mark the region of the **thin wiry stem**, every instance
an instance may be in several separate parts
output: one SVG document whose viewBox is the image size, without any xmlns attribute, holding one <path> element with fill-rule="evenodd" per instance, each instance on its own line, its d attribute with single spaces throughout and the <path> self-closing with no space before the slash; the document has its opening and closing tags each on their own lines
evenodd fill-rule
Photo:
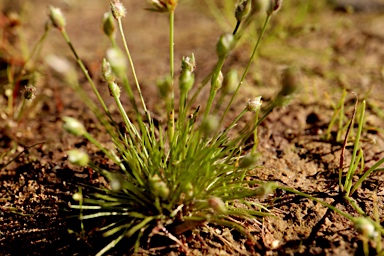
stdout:
<svg viewBox="0 0 384 256">
<path fill-rule="evenodd" d="M 169 14 L 169 24 L 170 22 L 169 29 L 170 27 L 169 36 L 169 43 L 170 65 L 170 72 L 171 82 L 170 95 L 170 99 L 168 99 L 170 105 L 169 108 L 168 118 L 169 140 L 171 143 L 173 140 L 174 132 L 175 128 L 174 109 L 174 11 L 170 11 Z"/>
<path fill-rule="evenodd" d="M 109 113 L 108 109 L 101 96 L 92 79 L 90 76 L 88 71 L 82 61 L 79 57 L 74 47 L 73 46 L 69 37 L 65 30 L 60 30 L 65 40 L 69 46 L 76 59 L 76 60 L 82 71 L 86 77 L 92 88 L 94 92 L 102 106 L 105 112 L 109 114 Z"/>
<path fill-rule="evenodd" d="M 223 115 L 220 121 L 220 127 L 223 122 L 223 121 L 229 110 L 232 105 L 233 101 L 239 90 L 244 81 L 247 74 L 255 56 L 258 48 L 259 46 L 264 33 L 271 17 L 271 15 L 267 15 L 262 29 L 259 37 L 256 43 L 250 58 L 242 76 L 236 89 L 230 101 L 227 106 Z"/>
<path fill-rule="evenodd" d="M 143 108 L 146 114 L 151 127 L 153 128 L 152 121 L 150 114 L 146 106 L 141 90 L 137 75 L 135 69 L 134 65 L 133 60 L 130 53 L 123 29 L 121 19 L 119 19 L 121 18 L 117 19 L 120 33 L 123 41 L 124 48 L 126 52 L 132 71 L 135 82 Z"/>
</svg>

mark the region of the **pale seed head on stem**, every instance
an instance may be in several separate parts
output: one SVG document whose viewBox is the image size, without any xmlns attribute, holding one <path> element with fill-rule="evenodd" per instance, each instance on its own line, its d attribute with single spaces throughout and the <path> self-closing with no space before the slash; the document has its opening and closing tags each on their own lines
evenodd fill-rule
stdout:
<svg viewBox="0 0 384 256">
<path fill-rule="evenodd" d="M 220 70 L 216 80 L 214 81 L 213 82 L 212 86 L 215 91 L 218 91 L 222 86 L 224 78 L 222 73 Z"/>
<path fill-rule="evenodd" d="M 116 20 L 119 20 L 126 15 L 126 10 L 122 3 L 121 4 L 120 0 L 113 0 L 110 4 L 112 14 Z"/>
<path fill-rule="evenodd" d="M 27 85 L 24 90 L 23 93 L 24 99 L 30 101 L 31 101 L 35 98 L 35 94 L 36 88 L 32 85 Z"/>
<path fill-rule="evenodd" d="M 239 84 L 239 78 L 237 70 L 231 69 L 225 76 L 223 82 L 223 92 L 226 94 L 231 94 L 235 92 L 238 84 Z"/>
<path fill-rule="evenodd" d="M 106 58 L 110 64 L 110 68 L 111 67 L 113 72 L 117 77 L 122 78 L 126 76 L 127 66 L 127 60 L 123 52 L 118 48 L 109 48 L 106 53 Z"/>
<path fill-rule="evenodd" d="M 89 158 L 88 154 L 83 151 L 76 149 L 72 149 L 67 152 L 68 156 L 68 160 L 73 164 L 80 166 L 87 166 L 89 162 Z"/>
<path fill-rule="evenodd" d="M 172 12 L 176 9 L 178 2 L 178 0 L 148 0 L 148 2 L 154 7 L 152 8 L 148 8 L 147 10 L 158 12 Z"/>
<path fill-rule="evenodd" d="M 365 237 L 372 239 L 376 237 L 377 237 L 378 234 L 373 224 L 365 217 L 359 217 L 354 220 L 355 227 L 357 231 Z"/>
<path fill-rule="evenodd" d="M 108 86 L 110 94 L 113 97 L 120 98 L 120 95 L 121 91 L 119 86 L 114 82 L 108 82 Z"/>
<path fill-rule="evenodd" d="M 225 213 L 227 209 L 226 208 L 225 204 L 221 198 L 213 196 L 214 197 L 209 198 L 208 201 L 209 206 L 213 209 L 215 213 L 220 214 L 221 214 Z"/>
<path fill-rule="evenodd" d="M 65 30 L 66 22 L 65 18 L 60 9 L 52 6 L 49 6 L 49 17 L 54 27 L 58 28 L 61 31 Z"/>
<path fill-rule="evenodd" d="M 282 0 L 269 0 L 269 4 L 267 8 L 267 15 L 271 15 L 275 13 L 281 8 L 282 4 Z"/>
<path fill-rule="evenodd" d="M 217 44 L 216 49 L 218 57 L 221 58 L 225 57 L 227 55 L 234 45 L 235 41 L 233 34 L 228 34 L 228 33 L 221 36 Z"/>
<path fill-rule="evenodd" d="M 235 15 L 236 20 L 239 22 L 248 16 L 251 10 L 251 6 L 252 4 L 251 0 L 238 0 L 236 4 Z"/>
<path fill-rule="evenodd" d="M 104 80 L 109 83 L 109 82 L 113 82 L 115 81 L 115 77 L 112 71 L 112 69 L 110 64 L 104 57 L 102 64 L 102 75 Z"/>
<path fill-rule="evenodd" d="M 85 134 L 86 132 L 84 125 L 74 118 L 66 116 L 62 118 L 64 122 L 63 129 L 64 127 L 64 130 L 71 134 L 78 136 L 81 136 Z"/>
<path fill-rule="evenodd" d="M 254 97 L 254 98 L 248 101 L 247 106 L 247 110 L 252 112 L 256 112 L 260 110 L 262 103 L 261 96 L 257 96 L 259 97 Z"/>
</svg>

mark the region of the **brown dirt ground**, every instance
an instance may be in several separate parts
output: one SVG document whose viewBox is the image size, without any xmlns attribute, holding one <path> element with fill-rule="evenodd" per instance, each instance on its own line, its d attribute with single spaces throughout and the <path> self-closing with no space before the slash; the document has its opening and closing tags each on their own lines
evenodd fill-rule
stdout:
<svg viewBox="0 0 384 256">
<path fill-rule="evenodd" d="M 351 92 L 368 101 L 365 128 L 362 135 L 362 145 L 367 168 L 384 157 L 383 119 L 384 61 L 383 13 L 350 13 L 336 12 L 328 8 L 316 8 L 322 4 L 314 4 L 308 15 L 299 16 L 301 8 L 292 7 L 284 9 L 274 17 L 248 79 L 234 106 L 243 106 L 244 102 L 253 96 L 262 95 L 267 102 L 279 89 L 279 74 L 285 66 L 294 63 L 302 68 L 302 90 L 289 106 L 274 111 L 260 127 L 260 168 L 255 171 L 261 180 L 273 181 L 307 193 L 331 203 L 337 200 L 339 159 L 342 143 L 334 141 L 324 141 L 323 137 L 343 89 L 347 89 L 346 112 L 348 117 L 352 116 L 355 97 Z M 106 243 L 95 230 L 100 223 L 92 223 L 84 236 L 69 234 L 68 229 L 79 231 L 80 226 L 68 206 L 72 195 L 81 186 L 103 184 L 104 180 L 90 171 L 77 168 L 68 163 L 65 151 L 74 147 L 86 149 L 94 159 L 102 160 L 94 147 L 63 132 L 61 117 L 65 115 L 81 117 L 90 132 L 107 143 L 93 117 L 69 87 L 54 78 L 41 66 L 41 76 L 37 84 L 37 101 L 19 123 L 10 122 L 3 107 L 6 102 L 1 87 L 0 163 L 4 164 L 22 152 L 11 164 L 0 170 L 0 255 L 94 255 Z M 264 218 L 263 223 L 249 225 L 249 230 L 259 243 L 251 246 L 236 232 L 218 227 L 206 225 L 197 231 L 180 237 L 191 255 L 362 255 L 362 242 L 352 223 L 339 215 L 308 199 L 277 191 L 275 195 L 264 199 L 276 216 Z M 63 8 L 68 24 L 67 29 L 78 51 L 85 61 L 93 76 L 98 80 L 100 61 L 108 44 L 100 29 L 100 18 L 108 8 L 108 2 L 85 0 L 80 4 L 70 0 L 18 1 L 7 0 L 0 3 L 5 14 L 9 9 L 24 10 L 23 22 L 19 30 L 30 48 L 43 32 L 47 5 L 51 4 Z M 127 36 L 146 99 L 155 115 L 162 115 L 155 84 L 156 79 L 167 72 L 167 20 L 164 16 L 143 11 L 145 1 L 125 1 L 129 14 L 125 21 Z M 194 51 L 198 64 L 197 78 L 201 78 L 215 62 L 214 48 L 216 40 L 222 32 L 202 1 L 185 1 L 180 3 L 176 19 L 176 60 Z M 378 206 L 383 226 L 384 179 L 380 172 L 367 179 L 354 197 L 360 207 L 372 217 L 374 191 L 378 192 Z M 43 50 L 43 56 L 52 53 L 67 56 L 72 60 L 70 53 L 57 31 L 52 31 Z M 230 56 L 228 62 L 239 68 L 244 67 L 250 52 L 249 38 L 245 38 L 240 48 Z M 143 249 L 140 255 L 177 255 L 181 253 L 177 246 L 160 241 L 157 248 Z M 7 60 L 21 58 L 21 53 L 10 51 L 2 40 L 0 47 L 1 58 Z M 337 207 L 353 215 L 357 215 L 350 206 L 340 202 Z M 116 255 L 128 254 L 127 248 L 120 246 L 110 253 Z M 17 29 L 5 38 L 16 46 Z M 352 148 L 348 145 L 344 166 L 347 167 Z M 0 29 L 4 29 L 7 20 L 2 16 L 0 20 Z M 105 84 L 99 83 L 100 89 L 106 94 Z M 375 244 L 371 243 L 371 254 L 375 254 Z M 232 108 L 233 114 L 240 109 Z M 34 143 L 40 144 L 28 149 Z"/>
</svg>

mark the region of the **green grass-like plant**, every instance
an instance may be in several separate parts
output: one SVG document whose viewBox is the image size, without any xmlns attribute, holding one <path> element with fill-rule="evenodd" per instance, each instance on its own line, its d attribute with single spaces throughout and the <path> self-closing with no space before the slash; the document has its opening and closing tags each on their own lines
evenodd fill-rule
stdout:
<svg viewBox="0 0 384 256">
<path fill-rule="evenodd" d="M 5 122 L 5 126 L 16 127 L 21 122 L 26 113 L 36 111 L 36 102 L 41 101 L 41 96 L 36 100 L 34 100 L 36 92 L 36 85 L 39 81 L 40 71 L 37 64 L 41 56 L 41 51 L 50 28 L 49 26 L 45 26 L 45 31 L 36 43 L 32 45 L 32 49 L 29 49 L 31 43 L 25 41 L 25 32 L 23 28 L 23 16 L 15 12 L 9 12 L 5 20 L 6 28 L 0 35 L 1 40 L 0 45 L 0 61 L 2 65 L 0 72 L 0 95 L 6 99 L 6 104 L 1 104 L 0 109 L 0 113 L 5 116 L 10 121 Z M 16 36 L 15 42 L 11 42 L 7 35 L 14 32 Z"/>
<path fill-rule="evenodd" d="M 90 160 L 87 154 L 77 149 L 68 152 L 69 161 L 80 166 L 88 166 L 106 177 L 110 185 L 91 195 L 75 194 L 74 199 L 80 203 L 71 207 L 80 210 L 80 219 L 106 218 L 107 223 L 100 229 L 105 237 L 111 237 L 111 242 L 100 251 L 98 255 L 104 254 L 125 237 L 135 238 L 134 247 L 136 252 L 142 244 L 143 237 L 151 237 L 156 234 L 163 234 L 185 248 L 176 236 L 205 223 L 213 223 L 236 229 L 246 235 L 251 241 L 254 239 L 234 217 L 249 220 L 269 214 L 267 209 L 260 204 L 246 201 L 248 197 L 269 195 L 274 189 L 276 184 L 259 182 L 251 173 L 255 168 L 257 157 L 255 145 L 251 152 L 243 152 L 244 144 L 252 135 L 257 146 L 256 128 L 273 108 L 286 104 L 295 90 L 296 80 L 292 78 L 293 72 L 287 72 L 289 81 L 283 84 L 283 89 L 269 105 L 262 109 L 261 97 L 255 97 L 245 104 L 242 112 L 225 127 L 227 113 L 244 81 L 268 23 L 273 14 L 281 7 L 281 1 L 268 1 L 265 22 L 243 73 L 222 116 L 214 115 L 212 109 L 216 96 L 222 85 L 223 75 L 221 71 L 227 57 L 244 31 L 240 30 L 221 36 L 217 44 L 217 62 L 212 71 L 202 83 L 196 86 L 194 76 L 196 65 L 194 54 L 183 58 L 181 65 L 181 73 L 177 81 L 175 76 L 174 57 L 174 19 L 178 0 L 152 0 L 150 11 L 167 13 L 169 20 L 169 75 L 158 85 L 165 100 L 167 120 L 166 124 L 155 125 L 142 94 L 135 68 L 123 30 L 122 19 L 127 11 L 119 0 L 112 0 L 110 13 L 105 14 L 103 21 L 104 32 L 111 40 L 112 47 L 107 52 L 107 58 L 103 60 L 102 69 L 103 77 L 115 102 L 121 118 L 115 120 L 72 44 L 65 28 L 65 19 L 59 8 L 51 7 L 49 13 L 52 23 L 61 33 L 69 46 L 98 99 L 98 103 L 93 102 L 75 79 L 76 73 L 73 69 L 54 58 L 49 61 L 51 65 L 75 90 L 93 112 L 108 133 L 114 146 L 114 150 L 108 149 L 88 132 L 82 123 L 71 117 L 63 117 L 65 130 L 77 136 L 82 136 L 95 145 L 104 153 L 106 157 L 114 162 L 116 171 L 104 169 Z M 236 4 L 235 16 L 239 25 L 252 10 L 252 1 L 240 0 Z M 205 107 L 192 109 L 192 104 L 209 80 L 211 87 Z M 254 120 L 240 132 L 229 135 L 246 112 L 254 112 Z M 122 81 L 122 87 L 128 97 L 135 112 L 135 117 L 129 117 L 120 98 L 121 91 L 116 81 Z M 127 78 L 128 67 L 125 65 L 124 58 L 128 59 L 138 95 L 134 95 Z M 119 31 L 123 43 L 123 50 L 115 42 L 115 31 Z M 180 94 L 179 101 L 175 103 L 175 87 L 178 83 Z M 67 67 L 58 69 L 58 64 Z M 123 129 L 118 125 L 123 122 Z M 194 90 L 193 96 L 188 94 Z M 135 97 L 139 98 L 139 105 Z"/>
<path fill-rule="evenodd" d="M 284 190 L 310 199 L 319 203 L 328 208 L 327 215 L 331 210 L 353 222 L 356 229 L 361 235 L 360 237 L 363 243 L 363 249 L 364 255 L 369 256 L 369 241 L 375 242 L 376 251 L 377 255 L 383 255 L 384 252 L 381 246 L 384 233 L 384 228 L 380 223 L 380 219 L 378 211 L 379 204 L 377 198 L 377 191 L 372 191 L 373 201 L 373 216 L 370 216 L 361 208 L 353 197 L 354 192 L 359 188 L 369 175 L 375 172 L 382 172 L 384 168 L 380 167 L 384 164 L 384 158 L 380 159 L 379 161 L 369 168 L 365 168 L 364 163 L 364 153 L 360 145 L 361 134 L 363 129 L 366 101 L 364 100 L 358 107 L 358 101 L 356 101 L 353 117 L 347 125 L 345 138 L 340 158 L 339 175 L 339 194 L 331 205 L 317 198 L 291 188 L 283 187 L 278 187 Z M 344 172 L 344 153 L 350 134 L 352 128 L 355 121 L 356 111 L 358 118 L 358 126 L 354 140 L 352 155 L 347 172 Z M 338 204 L 345 205 L 350 205 L 358 214 L 358 218 L 337 208 Z M 340 106 L 336 109 L 332 119 L 341 112 L 341 117 L 344 117 L 344 106 Z M 353 178 L 357 173 L 359 166 L 362 173 L 355 182 Z M 344 104 L 345 93 L 343 95 L 340 104 Z M 341 124 L 338 128 L 342 128 Z"/>
</svg>

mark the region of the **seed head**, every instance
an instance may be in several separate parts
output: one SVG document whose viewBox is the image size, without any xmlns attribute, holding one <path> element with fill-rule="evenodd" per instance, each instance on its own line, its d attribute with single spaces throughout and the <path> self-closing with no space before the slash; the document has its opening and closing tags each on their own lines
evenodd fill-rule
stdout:
<svg viewBox="0 0 384 256">
<path fill-rule="evenodd" d="M 242 168 L 248 168 L 253 166 L 257 163 L 258 157 L 258 155 L 256 154 L 250 153 L 242 157 L 239 163 L 239 167 Z"/>
<path fill-rule="evenodd" d="M 89 162 L 89 158 L 88 154 L 83 151 L 76 149 L 72 149 L 74 150 L 70 150 L 67 152 L 68 156 L 68 160 L 73 164 L 80 166 L 87 166 Z"/>
<path fill-rule="evenodd" d="M 126 15 L 126 10 L 122 3 L 121 4 L 120 0 L 113 0 L 110 4 L 112 14 L 117 21 Z"/>
<path fill-rule="evenodd" d="M 225 34 L 221 36 L 217 44 L 216 48 L 217 54 L 219 58 L 225 57 L 232 48 L 235 42 L 235 38 L 234 38 L 233 34 Z"/>
<path fill-rule="evenodd" d="M 179 80 L 179 86 L 181 91 L 186 92 L 190 91 L 194 83 L 195 79 L 194 75 L 191 71 L 187 70 L 183 70 L 181 74 Z"/>
<path fill-rule="evenodd" d="M 19 14 L 18 14 L 14 12 L 9 12 L 7 16 L 8 20 L 8 26 L 12 28 L 21 25 L 21 20 Z"/>
<path fill-rule="evenodd" d="M 72 195 L 73 200 L 78 201 L 82 201 L 83 199 L 83 197 L 81 193 L 75 193 L 74 195 L 73 193 L 73 197 Z"/>
<path fill-rule="evenodd" d="M 112 191 L 117 192 L 121 191 L 123 188 L 125 180 L 123 175 L 116 173 L 112 173 L 110 179 L 110 186 Z"/>
<path fill-rule="evenodd" d="M 273 193 L 274 192 L 276 188 L 276 184 L 272 182 L 267 182 L 263 184 L 256 189 L 256 195 L 264 198 L 268 196 L 268 195 Z"/>
<path fill-rule="evenodd" d="M 115 77 L 112 71 L 112 69 L 110 64 L 104 57 L 102 64 L 102 75 L 104 80 L 109 83 L 109 82 L 113 82 L 115 81 Z"/>
<path fill-rule="evenodd" d="M 65 29 L 66 22 L 65 18 L 60 9 L 52 6 L 49 6 L 49 17 L 52 22 L 53 25 L 57 28 L 62 31 Z"/>
<path fill-rule="evenodd" d="M 280 9 L 282 4 L 282 0 L 268 0 L 270 1 L 267 9 L 267 15 L 273 15 L 271 14 L 275 13 Z"/>
<path fill-rule="evenodd" d="M 249 14 L 251 10 L 251 4 L 252 6 L 251 0 L 238 0 L 236 4 L 235 15 L 236 20 L 239 22 L 249 15 Z"/>
<path fill-rule="evenodd" d="M 121 91 L 119 86 L 114 82 L 109 82 L 108 85 L 109 91 L 111 96 L 113 97 L 120 98 L 120 95 Z"/>
<path fill-rule="evenodd" d="M 35 94 L 36 88 L 32 85 L 27 85 L 25 88 L 23 93 L 24 99 L 31 101 L 35 98 Z"/>
<path fill-rule="evenodd" d="M 260 110 L 262 103 L 261 96 L 257 96 L 259 97 L 254 97 L 254 98 L 248 101 L 247 106 L 247 110 L 252 112 L 256 112 Z"/>
<path fill-rule="evenodd" d="M 187 92 L 191 89 L 193 85 L 195 80 L 193 79 L 195 78 L 193 73 L 196 66 L 194 54 L 192 54 L 191 57 L 183 57 L 182 61 L 182 65 L 181 67 L 182 69 L 181 74 L 179 80 L 179 86 L 181 91 Z"/>
<path fill-rule="evenodd" d="M 358 217 L 360 218 L 356 218 L 354 222 L 356 230 L 364 236 L 373 239 L 371 238 L 375 238 L 378 235 L 373 224 L 366 218 L 364 217 Z"/>
<path fill-rule="evenodd" d="M 231 70 L 224 76 L 223 85 L 223 91 L 225 94 L 229 94 L 234 93 L 239 83 L 239 81 L 238 72 L 235 70 Z"/>
<path fill-rule="evenodd" d="M 196 67 L 196 63 L 195 58 L 193 52 L 189 58 L 189 56 L 185 57 L 182 58 L 182 64 L 181 66 L 182 70 L 188 70 L 192 72 L 194 72 L 194 70 Z"/>
<path fill-rule="evenodd" d="M 154 7 L 146 10 L 148 10 L 158 12 L 171 12 L 175 10 L 178 3 L 178 0 L 148 0 L 148 2 Z"/>
<path fill-rule="evenodd" d="M 219 90 L 222 86 L 224 78 L 222 73 L 220 70 L 218 77 L 217 75 L 217 79 L 214 81 L 213 82 L 214 77 L 212 77 L 212 82 L 211 80 L 212 85 L 211 85 L 215 91 Z"/>
<path fill-rule="evenodd" d="M 127 65 L 127 60 L 124 54 L 120 49 L 116 48 L 111 48 L 107 50 L 106 54 L 106 58 L 110 64 L 111 67 L 114 74 L 116 74 L 117 77 L 121 78 L 125 76 L 126 75 Z"/>
<path fill-rule="evenodd" d="M 77 136 L 81 136 L 85 134 L 86 132 L 86 130 L 82 123 L 81 123 L 77 120 L 71 117 L 67 117 L 67 116 L 62 118 L 64 122 L 63 129 L 72 134 Z"/>
<path fill-rule="evenodd" d="M 155 196 L 159 197 L 164 200 L 167 199 L 170 193 L 170 191 L 166 183 L 161 179 L 159 175 L 156 174 L 149 179 L 151 190 L 152 188 L 152 192 Z"/>
<path fill-rule="evenodd" d="M 208 118 L 201 123 L 201 128 L 204 134 L 208 136 L 212 135 L 218 130 L 220 123 L 219 118 L 216 116 L 210 115 L 212 116 L 208 116 Z"/>
<path fill-rule="evenodd" d="M 208 201 L 209 206 L 217 213 L 220 214 L 220 213 L 224 213 L 226 212 L 226 208 L 225 204 L 222 200 L 221 198 L 217 197 L 211 197 Z"/>
</svg>

